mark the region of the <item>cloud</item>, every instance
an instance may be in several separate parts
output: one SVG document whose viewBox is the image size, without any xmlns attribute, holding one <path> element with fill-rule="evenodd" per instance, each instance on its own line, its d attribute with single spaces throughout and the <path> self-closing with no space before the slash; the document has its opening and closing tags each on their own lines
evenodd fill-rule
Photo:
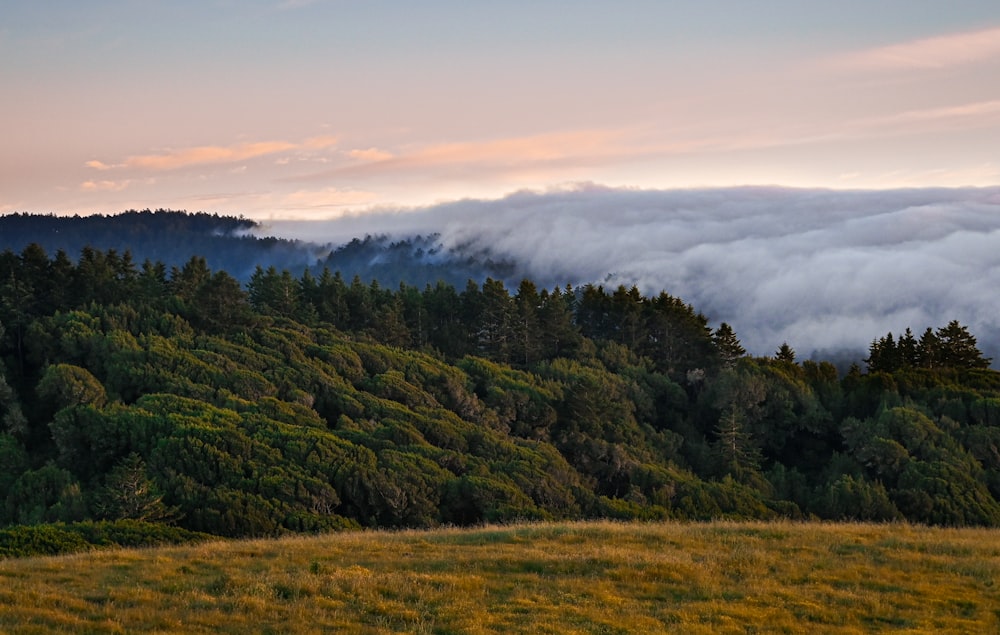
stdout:
<svg viewBox="0 0 1000 635">
<path fill-rule="evenodd" d="M 129 157 L 124 163 L 126 167 L 150 170 L 171 170 L 196 165 L 235 162 L 295 149 L 295 144 L 284 142 L 257 142 L 226 147 L 218 146 L 202 146 L 175 150 L 160 154 L 142 155 Z"/>
<path fill-rule="evenodd" d="M 85 163 L 85 166 L 96 170 L 103 171 L 107 170 L 112 169 L 113 166 L 104 163 L 98 160 L 90 160 Z"/>
<path fill-rule="evenodd" d="M 102 180 L 98 181 L 88 180 L 80 184 L 80 189 L 87 192 L 110 191 L 121 191 L 129 187 L 132 181 L 128 180 L 115 181 L 113 180 Z"/>
<path fill-rule="evenodd" d="M 656 191 L 584 185 L 540 192 L 521 191 L 498 200 L 466 200 L 415 210 L 391 209 L 345 216 L 330 222 L 276 224 L 277 233 L 339 243 L 368 233 L 396 236 L 439 233 L 443 247 L 470 249 L 520 262 L 519 275 L 530 277 L 548 286 L 602 281 L 609 286 L 637 284 L 647 294 L 664 290 L 691 303 L 715 324 L 725 321 L 732 324 L 748 349 L 757 354 L 770 354 L 785 340 L 804 355 L 816 349 L 851 349 L 864 352 L 871 339 L 909 327 L 917 331 L 958 319 L 969 326 L 992 355 L 1000 352 L 1000 298 L 994 291 L 1000 282 L 1000 188 L 847 191 L 758 187 Z"/>
<path fill-rule="evenodd" d="M 279 205 L 279 208 L 297 210 L 310 210 L 351 207 L 372 203 L 377 198 L 375 193 L 358 190 L 346 190 L 331 187 L 319 190 L 301 190 L 285 195 Z"/>
<path fill-rule="evenodd" d="M 366 149 L 355 149 L 348 152 L 350 157 L 366 161 L 382 161 L 394 158 L 394 155 L 390 152 L 373 147 Z"/>
<path fill-rule="evenodd" d="M 299 151 L 313 151 L 325 149 L 335 145 L 338 138 L 331 136 L 321 136 L 308 139 L 300 143 L 295 143 L 284 141 L 271 141 L 244 143 L 227 146 L 200 146 L 170 150 L 162 153 L 130 156 L 120 164 L 110 165 L 98 160 L 88 161 L 85 165 L 94 169 L 103 170 L 114 168 L 129 168 L 150 171 L 166 171 L 201 165 L 232 163 L 284 152 Z"/>
<path fill-rule="evenodd" d="M 348 155 L 366 161 L 363 163 L 340 167 L 293 179 L 301 181 L 324 180 L 337 177 L 362 178 L 386 176 L 419 176 L 424 179 L 429 175 L 468 178 L 472 175 L 497 178 L 514 174 L 538 173 L 539 168 L 564 169 L 568 167 L 594 164 L 615 157 L 621 157 L 646 151 L 625 144 L 626 136 L 622 131 L 600 130 L 583 130 L 479 141 L 431 144 L 413 148 L 405 148 L 395 153 L 379 149 L 355 150 Z"/>
<path fill-rule="evenodd" d="M 903 127 L 910 130 L 914 124 L 940 123 L 957 124 L 965 126 L 987 125 L 995 123 L 1000 117 L 1000 100 L 990 100 L 935 108 L 908 110 L 883 116 L 868 118 L 854 122 L 857 126 L 869 128 L 883 129 L 887 127 Z"/>
<path fill-rule="evenodd" d="M 922 70 L 937 70 L 989 60 L 1000 59 L 1000 27 L 931 37 L 842 55 L 831 60 L 832 66 L 851 71 Z"/>
</svg>

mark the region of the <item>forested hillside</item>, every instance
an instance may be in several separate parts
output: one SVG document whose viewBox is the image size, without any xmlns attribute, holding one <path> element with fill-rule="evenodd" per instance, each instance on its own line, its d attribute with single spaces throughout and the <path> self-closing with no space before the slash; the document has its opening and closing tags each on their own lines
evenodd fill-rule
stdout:
<svg viewBox="0 0 1000 635">
<path fill-rule="evenodd" d="M 713 330 L 695 308 L 666 293 L 647 298 L 633 288 L 537 288 L 529 280 L 512 289 L 493 279 L 459 289 L 446 284 L 390 287 L 325 271 L 320 275 L 257 268 L 246 285 L 197 256 L 178 268 L 151 261 L 138 265 L 126 253 L 85 249 L 76 260 L 35 246 L 0 254 L 0 354 L 3 360 L 0 388 L 0 525 L 136 520 L 227 536 L 252 536 L 347 527 L 419 527 L 520 519 L 609 518 L 801 518 L 893 520 L 949 525 L 1000 525 L 1000 374 L 987 369 L 972 333 L 956 322 L 913 335 L 873 337 L 869 371 L 854 368 L 841 378 L 830 363 L 799 362 L 786 344 L 768 358 L 748 358 L 729 324 Z"/>
<path fill-rule="evenodd" d="M 102 251 L 113 250 L 122 256 L 127 252 L 138 262 L 149 260 L 181 268 L 192 256 L 202 256 L 209 267 L 224 271 L 245 283 L 257 265 L 301 272 L 308 267 L 317 276 L 325 267 L 351 278 L 356 275 L 394 286 L 402 282 L 421 286 L 441 280 L 454 285 L 464 285 L 469 278 L 482 282 L 486 277 L 508 280 L 515 276 L 518 269 L 513 263 L 497 261 L 488 254 L 473 250 L 443 249 L 436 236 L 414 236 L 393 241 L 384 236 L 365 236 L 340 245 L 324 243 L 319 236 L 312 243 L 264 236 L 265 228 L 255 221 L 246 218 L 160 209 L 124 212 L 116 215 L 63 216 L 28 214 L 0 215 L 0 248 L 20 252 L 33 243 L 52 255 L 61 251 L 75 256 L 85 249 Z"/>
<path fill-rule="evenodd" d="M 213 268 L 223 269 L 241 280 L 249 275 L 258 263 L 298 269 L 315 263 L 320 254 L 312 252 L 309 245 L 270 237 L 258 237 L 251 232 L 260 225 L 249 219 L 212 214 L 162 210 L 131 211 L 114 215 L 63 216 L 28 214 L 13 214 L 0 216 L 0 248 L 19 252 L 33 244 L 52 254 L 62 251 L 75 257 L 86 248 L 102 251 L 113 250 L 122 255 L 127 252 L 140 262 L 147 259 L 171 266 L 181 266 L 195 255 L 203 255 Z"/>
</svg>

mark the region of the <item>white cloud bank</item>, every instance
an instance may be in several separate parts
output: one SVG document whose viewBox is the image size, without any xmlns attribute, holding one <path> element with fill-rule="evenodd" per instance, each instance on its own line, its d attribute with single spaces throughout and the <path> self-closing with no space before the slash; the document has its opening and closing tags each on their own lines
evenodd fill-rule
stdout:
<svg viewBox="0 0 1000 635">
<path fill-rule="evenodd" d="M 588 185 L 547 192 L 519 192 L 496 201 L 460 201 L 417 210 L 389 210 L 346 216 L 321 223 L 276 223 L 271 229 L 280 235 L 339 243 L 368 234 L 406 235 L 439 233 L 444 246 L 467 245 L 518 261 L 525 275 L 546 284 L 602 282 L 607 286 L 636 284 L 649 295 L 664 290 L 693 304 L 714 323 L 730 322 L 751 353 L 770 354 L 785 340 L 804 355 L 816 349 L 865 349 L 872 338 L 910 326 L 916 331 L 957 319 L 969 326 L 990 355 L 1000 347 L 1000 188 L 843 191 L 758 187 L 661 191 L 612 189 Z"/>
</svg>

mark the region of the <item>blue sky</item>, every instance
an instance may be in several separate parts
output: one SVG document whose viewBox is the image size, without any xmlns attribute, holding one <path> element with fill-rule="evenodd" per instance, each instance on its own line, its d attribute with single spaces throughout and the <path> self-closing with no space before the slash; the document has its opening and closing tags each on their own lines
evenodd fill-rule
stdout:
<svg viewBox="0 0 1000 635">
<path fill-rule="evenodd" d="M 1000 185 L 1000 2 L 904 0 L 822 3 L 794 1 L 616 2 L 406 2 L 337 0 L 179 1 L 5 2 L 0 10 L 0 80 L 4 87 L 0 128 L 0 212 L 108 213 L 144 207 L 215 211 L 261 218 L 327 218 L 378 207 L 412 207 L 467 197 L 496 198 L 520 189 L 546 190 L 580 182 L 653 189 L 769 184 L 840 189 L 883 189 L 930 185 L 947 187 Z"/>
</svg>

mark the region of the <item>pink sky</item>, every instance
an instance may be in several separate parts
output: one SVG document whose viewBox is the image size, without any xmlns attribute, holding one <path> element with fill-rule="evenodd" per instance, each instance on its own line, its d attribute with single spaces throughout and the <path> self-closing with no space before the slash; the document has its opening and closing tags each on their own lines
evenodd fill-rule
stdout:
<svg viewBox="0 0 1000 635">
<path fill-rule="evenodd" d="M 374 207 L 410 207 L 467 197 L 498 198 L 511 191 L 592 182 L 618 187 L 665 188 L 760 184 L 876 189 L 918 186 L 1000 185 L 1000 5 L 995 2 L 899 0 L 872 3 L 850 0 L 832 6 L 786 1 L 563 3 L 356 2 L 349 0 L 139 3 L 105 0 L 87 4 L 13 2 L 0 23 L 0 78 L 4 87 L 0 131 L 0 212 L 113 213 L 132 207 L 214 211 L 260 218 L 325 218 Z"/>
</svg>

